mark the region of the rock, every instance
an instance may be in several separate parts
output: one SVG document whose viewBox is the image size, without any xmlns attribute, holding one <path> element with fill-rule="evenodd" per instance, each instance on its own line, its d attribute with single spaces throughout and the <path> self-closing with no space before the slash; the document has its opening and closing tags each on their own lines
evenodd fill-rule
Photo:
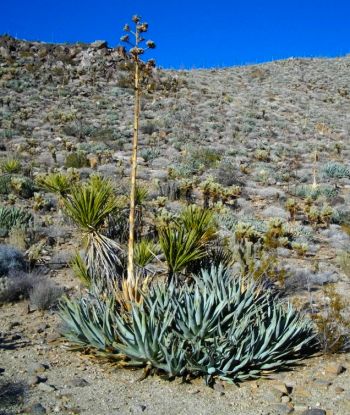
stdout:
<svg viewBox="0 0 350 415">
<path fill-rule="evenodd" d="M 144 412 L 147 408 L 147 406 L 143 404 L 136 404 L 133 408 L 133 412 L 131 413 L 137 413 Z"/>
<path fill-rule="evenodd" d="M 75 378 L 70 382 L 73 387 L 84 387 L 90 385 L 90 383 L 89 382 L 82 378 Z"/>
<path fill-rule="evenodd" d="M 284 395 L 281 391 L 274 388 L 270 388 L 272 389 L 262 392 L 262 398 L 267 402 L 274 403 L 281 402 L 281 400 Z"/>
<path fill-rule="evenodd" d="M 296 395 L 300 397 L 307 398 L 311 397 L 311 393 L 303 386 L 295 386 L 293 389 L 293 395 Z"/>
<path fill-rule="evenodd" d="M 37 333 L 43 333 L 46 329 L 50 327 L 48 324 L 44 323 L 40 324 L 37 328 Z"/>
<path fill-rule="evenodd" d="M 43 415 L 47 413 L 46 408 L 40 403 L 35 403 L 37 404 L 33 404 L 28 410 L 30 415 Z"/>
<path fill-rule="evenodd" d="M 224 395 L 225 393 L 225 389 L 222 383 L 220 382 L 216 382 L 213 387 L 213 388 L 215 391 L 220 393 L 220 395 Z"/>
<path fill-rule="evenodd" d="M 50 334 L 46 337 L 47 343 L 53 343 L 57 341 L 61 336 L 57 333 L 55 332 Z"/>
<path fill-rule="evenodd" d="M 292 413 L 294 410 L 294 408 L 292 404 L 286 404 L 281 403 L 281 404 L 270 405 L 269 409 L 272 413 L 273 414 L 282 415 L 286 415 Z"/>
<path fill-rule="evenodd" d="M 272 387 L 278 391 L 279 391 L 284 395 L 288 395 L 290 392 L 290 388 L 287 387 L 285 383 L 281 382 L 277 382 L 272 384 Z"/>
<path fill-rule="evenodd" d="M 335 393 L 338 394 L 339 394 L 345 391 L 344 390 L 342 387 L 337 386 L 335 389 Z"/>
<path fill-rule="evenodd" d="M 287 403 L 291 401 L 291 398 L 287 395 L 283 395 L 281 399 L 282 404 L 283 403 Z"/>
<path fill-rule="evenodd" d="M 95 49 L 104 49 L 108 47 L 108 45 L 107 41 L 103 40 L 97 40 L 92 43 L 91 42 L 91 47 Z"/>
<path fill-rule="evenodd" d="M 28 380 L 28 384 L 32 386 L 40 383 L 40 377 L 38 376 L 33 376 Z"/>
<path fill-rule="evenodd" d="M 30 367 L 29 372 L 32 374 L 36 374 L 45 372 L 48 367 L 47 365 L 39 363 L 37 363 Z"/>
<path fill-rule="evenodd" d="M 10 323 L 8 329 L 9 330 L 11 330 L 15 327 L 17 327 L 21 325 L 21 323 L 17 321 L 14 321 Z"/>
<path fill-rule="evenodd" d="M 295 412 L 302 412 L 308 410 L 308 407 L 304 404 L 294 403 L 294 408 Z"/>
<path fill-rule="evenodd" d="M 329 374 L 337 376 L 338 375 L 342 373 L 346 370 L 346 368 L 340 364 L 336 363 L 331 363 L 325 367 L 325 372 Z"/>
<path fill-rule="evenodd" d="M 322 409 L 316 408 L 312 408 L 314 409 L 307 409 L 306 411 L 302 412 L 302 415 L 326 415 L 326 411 Z"/>
<path fill-rule="evenodd" d="M 316 378 L 312 380 L 314 381 L 313 382 L 317 384 L 318 385 L 326 387 L 328 387 L 332 385 L 332 382 L 326 379 L 322 379 Z"/>
<path fill-rule="evenodd" d="M 38 389 L 39 389 L 44 392 L 53 392 L 57 389 L 52 385 L 51 385 L 44 383 L 39 383 L 38 385 Z"/>
</svg>

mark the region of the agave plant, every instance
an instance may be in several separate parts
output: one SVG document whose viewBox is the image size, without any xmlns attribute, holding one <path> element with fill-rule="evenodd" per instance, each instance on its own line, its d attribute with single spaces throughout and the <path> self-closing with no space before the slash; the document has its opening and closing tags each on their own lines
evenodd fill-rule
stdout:
<svg viewBox="0 0 350 415">
<path fill-rule="evenodd" d="M 107 284 L 112 283 L 116 276 L 117 270 L 116 266 L 121 266 L 120 254 L 121 248 L 117 242 L 103 235 L 102 230 L 109 216 L 118 209 L 118 204 L 114 196 L 112 186 L 109 181 L 98 176 L 93 176 L 88 183 L 73 186 L 71 192 L 64 200 L 64 206 L 67 214 L 79 227 L 82 230 L 86 245 L 86 264 L 88 273 L 94 278 L 106 279 Z"/>
<path fill-rule="evenodd" d="M 115 359 L 122 359 L 125 365 L 153 368 L 171 377 L 191 375 L 204 376 L 208 383 L 212 383 L 216 377 L 231 382 L 241 381 L 251 378 L 256 378 L 293 364 L 313 351 L 315 346 L 315 333 L 313 323 L 297 312 L 289 305 L 282 302 L 272 291 L 265 289 L 251 279 L 232 275 L 221 266 L 196 275 L 191 283 L 177 287 L 173 281 L 168 286 L 159 282 L 150 285 L 149 290 L 139 290 L 139 301 L 130 302 L 128 309 L 116 307 L 116 303 L 109 299 L 102 300 L 97 296 L 84 298 L 76 301 L 66 300 L 61 305 L 61 315 L 65 323 L 64 335 L 79 348 L 95 348 L 98 352 Z"/>
<path fill-rule="evenodd" d="M 9 231 L 14 227 L 29 227 L 33 222 L 33 216 L 28 212 L 22 209 L 14 207 L 0 206 L 0 228 Z"/>
<path fill-rule="evenodd" d="M 330 162 L 324 166 L 322 171 L 325 176 L 332 178 L 350 178 L 350 169 L 345 165 L 340 163 Z"/>
</svg>

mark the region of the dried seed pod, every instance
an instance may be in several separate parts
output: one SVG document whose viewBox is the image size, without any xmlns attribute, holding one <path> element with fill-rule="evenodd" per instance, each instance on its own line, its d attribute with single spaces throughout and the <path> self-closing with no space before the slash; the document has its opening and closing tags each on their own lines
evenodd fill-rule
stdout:
<svg viewBox="0 0 350 415">
<path fill-rule="evenodd" d="M 125 35 L 121 37 L 120 40 L 123 42 L 129 42 L 129 35 Z"/>
<path fill-rule="evenodd" d="M 127 24 L 125 24 L 123 28 L 123 30 L 129 32 L 130 30 L 130 26 Z"/>
<path fill-rule="evenodd" d="M 141 17 L 137 15 L 133 15 L 135 16 L 132 16 L 132 21 L 137 24 L 138 23 L 140 22 L 141 18 Z"/>
<path fill-rule="evenodd" d="M 155 42 L 151 41 L 153 40 L 148 40 L 146 43 L 147 47 L 151 49 L 154 49 L 156 46 Z"/>
<path fill-rule="evenodd" d="M 134 56 L 142 55 L 144 53 L 144 49 L 143 48 L 133 47 L 134 48 L 130 49 L 130 54 L 132 54 Z"/>
<path fill-rule="evenodd" d="M 137 26 L 137 30 L 140 32 L 147 32 L 148 28 L 148 23 L 143 23 Z"/>
</svg>

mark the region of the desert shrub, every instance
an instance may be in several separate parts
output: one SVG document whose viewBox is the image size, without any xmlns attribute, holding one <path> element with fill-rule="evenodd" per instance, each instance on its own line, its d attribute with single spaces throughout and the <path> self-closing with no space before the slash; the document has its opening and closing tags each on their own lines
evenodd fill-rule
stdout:
<svg viewBox="0 0 350 415">
<path fill-rule="evenodd" d="M 24 228 L 30 227 L 33 223 L 33 216 L 28 212 L 22 209 L 14 207 L 0 206 L 0 229 L 2 235 L 7 235 L 10 230 L 15 227 Z"/>
<path fill-rule="evenodd" d="M 337 190 L 335 187 L 331 186 L 321 185 L 314 187 L 311 185 L 302 185 L 300 186 L 296 186 L 293 190 L 293 192 L 296 196 L 306 198 L 310 198 L 314 200 L 321 196 L 323 196 L 327 198 L 331 198 L 337 195 Z"/>
<path fill-rule="evenodd" d="M 153 134 L 153 133 L 158 131 L 158 127 L 156 123 L 148 121 L 149 122 L 144 123 L 140 126 L 140 130 L 143 134 L 147 134 L 149 135 Z"/>
<path fill-rule="evenodd" d="M 37 190 L 37 188 L 35 184 L 30 178 L 26 177 L 16 176 L 12 176 L 11 181 L 11 190 L 16 194 L 23 198 L 28 199 L 32 197 Z"/>
<path fill-rule="evenodd" d="M 15 248 L 4 244 L 0 244 L 0 276 L 7 276 L 10 270 L 25 270 L 25 261 L 22 253 Z"/>
<path fill-rule="evenodd" d="M 266 162 L 270 160 L 270 156 L 268 151 L 264 149 L 257 149 L 254 154 L 254 156 L 257 160 Z"/>
<path fill-rule="evenodd" d="M 19 269 L 13 268 L 8 272 L 8 275 L 0 277 L 0 303 L 4 303 L 13 301 L 17 300 L 21 298 L 27 298 L 31 289 L 35 285 L 36 275 L 29 274 Z"/>
<path fill-rule="evenodd" d="M 9 415 L 13 414 L 15 409 L 18 410 L 18 406 L 21 401 L 22 403 L 28 392 L 28 385 L 22 382 L 18 382 L 12 381 L 2 377 L 0 377 L 0 415 Z M 1 337 L 0 339 L 0 345 L 1 343 Z"/>
<path fill-rule="evenodd" d="M 11 176 L 9 175 L 1 175 L 0 178 L 0 194 L 4 195 L 8 195 L 11 191 Z"/>
<path fill-rule="evenodd" d="M 163 182 L 159 181 L 158 181 L 157 185 L 160 197 L 165 197 L 172 201 L 177 200 L 180 198 L 180 193 L 181 195 L 179 183 L 175 180 L 167 180 Z"/>
<path fill-rule="evenodd" d="M 57 304 L 58 300 L 63 294 L 63 289 L 57 286 L 49 280 L 41 278 L 37 282 L 31 290 L 29 295 L 30 303 L 34 306 L 39 310 L 46 310 L 52 307 Z"/>
<path fill-rule="evenodd" d="M 221 159 L 222 155 L 221 152 L 213 148 L 203 147 L 194 148 L 189 146 L 186 150 L 181 160 L 171 167 L 175 174 L 180 177 L 186 177 L 203 172 L 204 170 L 215 167 Z"/>
<path fill-rule="evenodd" d="M 328 177 L 333 178 L 350 178 L 350 169 L 346 166 L 342 164 L 334 162 L 330 162 L 325 165 L 322 170 L 323 174 Z"/>
<path fill-rule="evenodd" d="M 237 185 L 241 186 L 243 184 L 241 180 L 238 178 L 237 171 L 238 171 L 236 166 L 233 162 L 228 159 L 223 159 L 216 170 L 215 179 L 218 183 L 224 186 L 229 187 L 227 186 Z"/>
<path fill-rule="evenodd" d="M 318 310 L 318 313 L 313 313 L 313 317 L 316 323 L 318 330 L 318 338 L 321 348 L 324 353 L 334 353 L 346 351 L 350 348 L 350 320 L 345 315 L 346 303 L 336 291 L 334 284 L 329 284 L 323 288 L 324 298 L 324 305 Z"/>
<path fill-rule="evenodd" d="M 89 162 L 84 152 L 78 152 L 73 152 L 67 155 L 65 162 L 65 167 L 68 168 L 78 168 L 87 167 L 89 166 Z"/>
<path fill-rule="evenodd" d="M 129 309 L 120 309 L 114 301 L 92 295 L 76 300 L 65 299 L 61 304 L 60 314 L 64 324 L 63 335 L 79 348 L 93 350 L 99 355 L 122 361 L 122 365 L 151 367 L 171 378 L 177 376 L 204 376 L 209 385 L 217 378 L 231 382 L 261 377 L 276 370 L 290 366 L 312 352 L 314 348 L 315 333 L 313 324 L 289 305 L 285 304 L 275 296 L 273 292 L 249 280 L 232 275 L 221 267 L 213 268 L 209 271 L 203 271 L 194 277 L 194 282 L 177 287 L 174 283 L 167 286 L 161 283 L 155 283 L 146 291 L 142 291 L 140 301 L 131 303 Z"/>
<path fill-rule="evenodd" d="M 337 261 L 342 271 L 349 277 L 350 277 L 350 252 L 344 251 L 342 252 L 340 252 L 337 257 Z"/>
<path fill-rule="evenodd" d="M 16 131 L 9 129 L 5 129 L 0 132 L 0 138 L 5 139 L 10 139 L 14 137 L 16 133 Z"/>
<path fill-rule="evenodd" d="M 64 133 L 65 134 L 69 136 L 73 136 L 78 138 L 81 139 L 85 137 L 91 137 L 95 130 L 95 127 L 92 126 L 81 121 L 75 121 L 68 124 L 65 124 L 62 129 Z"/>
<path fill-rule="evenodd" d="M 109 146 L 106 144 L 102 142 L 103 143 L 92 143 L 88 142 L 90 143 L 80 143 L 78 146 L 78 150 L 82 151 L 83 152 L 96 154 L 105 152 L 105 151 L 109 150 Z M 109 139 L 111 138 L 110 136 Z"/>
<path fill-rule="evenodd" d="M 154 148 L 145 148 L 147 149 L 142 149 L 140 152 L 140 157 L 142 157 L 145 161 L 146 163 L 150 162 L 156 158 L 160 155 L 160 151 L 158 149 Z"/>
</svg>

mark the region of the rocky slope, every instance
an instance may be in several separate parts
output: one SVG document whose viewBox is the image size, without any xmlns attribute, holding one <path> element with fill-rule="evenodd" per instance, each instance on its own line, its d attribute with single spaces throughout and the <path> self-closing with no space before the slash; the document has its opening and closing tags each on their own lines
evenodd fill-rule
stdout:
<svg viewBox="0 0 350 415">
<path fill-rule="evenodd" d="M 325 308 L 329 302 L 323 288 L 331 282 L 343 299 L 348 300 L 350 260 L 346 253 L 349 249 L 350 209 L 350 56 L 334 59 L 292 59 L 251 66 L 205 70 L 177 71 L 155 69 L 148 91 L 143 94 L 138 177 L 141 183 L 148 188 L 150 205 L 165 195 L 164 207 L 175 212 L 185 203 L 172 195 L 165 185 L 176 186 L 185 179 L 194 178 L 194 201 L 203 203 L 201 184 L 210 177 L 222 186 L 239 185 L 241 194 L 230 205 L 216 207 L 223 236 L 232 234 L 239 222 L 249 223 L 263 233 L 271 219 L 280 218 L 292 239 L 276 249 L 277 259 L 286 271 L 285 292 L 301 308 Z M 198 383 L 189 386 L 170 383 L 154 378 L 138 383 L 132 383 L 140 374 L 113 370 L 63 350 L 61 344 L 52 343 L 58 321 L 55 310 L 42 314 L 38 311 L 27 314 L 25 302 L 0 306 L 0 367 L 6 370 L 0 377 L 0 399 L 9 394 L 5 387 L 13 381 L 14 407 L 28 413 L 80 413 L 84 414 L 131 413 L 192 413 L 194 405 L 199 409 L 195 413 L 228 413 L 257 414 L 303 412 L 309 407 L 323 407 L 329 415 L 349 413 L 349 374 L 338 366 L 348 367 L 348 356 L 311 359 L 304 369 L 277 375 L 275 382 L 246 383 L 242 388 L 229 387 L 212 392 Z M 112 179 L 123 192 L 127 187 L 130 164 L 133 104 L 132 77 L 129 64 L 103 42 L 90 44 L 59 45 L 22 41 L 3 35 L 0 40 L 0 163 L 12 158 L 20 160 L 21 170 L 15 178 L 33 180 L 36 174 L 75 167 L 82 179 L 96 171 Z M 67 291 L 76 292 L 78 286 L 67 265 L 75 249 L 80 247 L 80 237 L 63 216 L 53 196 L 34 188 L 28 197 L 14 183 L 9 191 L 2 183 L 0 189 L 1 205 L 23 207 L 35 215 L 31 237 L 10 233 L 1 234 L 3 243 L 14 245 L 22 251 L 35 251 L 36 272 L 44 273 Z M 288 201 L 292 197 L 297 205 L 294 218 Z M 347 318 L 348 304 L 346 300 L 343 314 Z M 310 216 L 310 203 L 315 214 Z"/>
</svg>

